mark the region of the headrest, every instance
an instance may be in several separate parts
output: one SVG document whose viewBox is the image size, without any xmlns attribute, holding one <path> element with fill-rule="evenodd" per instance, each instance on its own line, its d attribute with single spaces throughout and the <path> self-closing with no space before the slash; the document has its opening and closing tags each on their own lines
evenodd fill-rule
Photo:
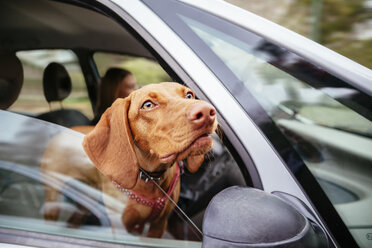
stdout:
<svg viewBox="0 0 372 248">
<path fill-rule="evenodd" d="M 6 109 L 10 107 L 14 103 L 18 97 L 22 87 L 23 83 L 23 70 L 22 65 L 20 61 L 16 56 L 14 52 L 0 52 L 0 109 Z"/>
<path fill-rule="evenodd" d="M 64 66 L 58 63 L 52 62 L 45 68 L 43 78 L 43 88 L 45 97 L 48 102 L 55 101 L 61 101 L 69 96 L 71 89 L 71 79 L 67 71 Z"/>
</svg>

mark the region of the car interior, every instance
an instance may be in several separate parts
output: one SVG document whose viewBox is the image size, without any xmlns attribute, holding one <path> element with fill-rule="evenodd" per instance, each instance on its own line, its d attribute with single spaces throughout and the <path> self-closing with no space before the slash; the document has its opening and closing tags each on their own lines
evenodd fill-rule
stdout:
<svg viewBox="0 0 372 248">
<path fill-rule="evenodd" d="M 45 98 L 49 104 L 54 101 L 55 102 L 61 102 L 68 97 L 71 92 L 72 88 L 71 79 L 67 71 L 63 65 L 55 62 L 51 62 L 45 69 L 43 75 L 43 90 Z M 79 111 L 75 109 L 64 109 L 62 108 L 60 109 L 39 114 L 36 118 L 64 126 L 69 127 L 83 125 L 90 125 L 90 120 L 84 114 Z"/>
<path fill-rule="evenodd" d="M 17 57 L 14 52 L 2 51 L 1 53 L 0 62 L 1 66 L 0 70 L 1 82 L 1 109 L 6 109 L 10 107 L 18 97 L 22 88 L 23 82 L 23 72 L 22 65 L 20 61 Z"/>
<path fill-rule="evenodd" d="M 20 129 L 9 129 L 9 136 L 15 139 L 0 141 L 0 220 L 0 226 L 39 232 L 50 232 L 49 227 L 57 224 L 68 229 L 89 231 L 98 226 L 110 229 L 112 219 L 101 216 L 110 211 L 104 208 L 100 213 L 97 209 L 102 208 L 102 197 L 97 190 L 86 182 L 81 182 L 74 178 L 66 178 L 62 175 L 44 175 L 38 167 L 46 144 L 60 131 L 76 126 L 89 125 L 93 117 L 97 99 L 97 87 L 102 76 L 101 72 L 112 66 L 130 65 L 134 61 L 141 66 L 142 61 L 160 68 L 162 76 L 154 79 L 142 79 L 142 72 L 148 68 L 133 72 L 138 80 L 139 87 L 149 83 L 158 83 L 165 78 L 182 83 L 171 70 L 165 71 L 161 66 L 167 68 L 149 48 L 137 38 L 134 31 L 103 13 L 70 3 L 42 0 L 31 1 L 25 0 L 6 1 L 0 0 L 0 107 L 3 120 L 10 120 L 2 124 L 7 127 L 18 121 L 23 123 Z M 195 226 L 201 229 L 203 213 L 213 195 L 225 188 L 234 185 L 247 185 L 246 181 L 237 163 L 219 136 L 224 136 L 215 134 L 215 146 L 200 170 L 194 174 L 187 172 L 182 176 L 181 197 L 178 204 L 180 208 L 170 217 L 166 239 L 191 240 L 200 241 L 200 234 L 195 230 Z M 60 194 L 57 205 L 64 210 L 56 224 L 43 221 L 43 212 L 46 208 L 43 197 L 46 186 L 56 188 Z M 5 221 L 5 215 L 34 221 L 35 225 L 31 223 Z M 128 235 L 116 237 L 112 233 L 103 238 L 109 240 L 132 240 Z M 67 235 L 86 237 L 84 232 L 65 231 Z M 98 62 L 94 56 L 99 53 L 108 54 L 107 58 L 102 59 Z M 94 196 L 84 202 L 85 195 Z M 24 151 L 24 156 L 14 155 Z M 193 223 L 191 226 L 187 218 L 191 218 Z M 118 61 L 117 57 L 126 59 Z M 54 184 L 55 180 L 62 183 Z"/>
</svg>

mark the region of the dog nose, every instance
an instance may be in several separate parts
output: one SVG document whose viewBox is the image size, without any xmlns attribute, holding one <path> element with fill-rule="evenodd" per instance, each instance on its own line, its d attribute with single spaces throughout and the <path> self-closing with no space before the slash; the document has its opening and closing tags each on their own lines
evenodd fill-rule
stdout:
<svg viewBox="0 0 372 248">
<path fill-rule="evenodd" d="M 187 113 L 187 117 L 189 121 L 190 121 L 198 128 L 203 126 L 204 125 L 209 125 L 213 124 L 216 118 L 216 111 L 214 107 L 210 104 L 206 102 L 200 102 L 192 105 L 189 109 Z"/>
</svg>

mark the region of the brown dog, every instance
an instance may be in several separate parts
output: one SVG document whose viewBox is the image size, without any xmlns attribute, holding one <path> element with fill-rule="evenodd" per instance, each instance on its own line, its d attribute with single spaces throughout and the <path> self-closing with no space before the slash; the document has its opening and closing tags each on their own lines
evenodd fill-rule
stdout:
<svg viewBox="0 0 372 248">
<path fill-rule="evenodd" d="M 164 196 L 164 192 L 168 193 L 174 202 L 178 201 L 180 186 L 179 178 L 181 161 L 187 159 L 187 167 L 189 171 L 194 172 L 198 170 L 206 153 L 212 148 L 212 139 L 208 136 L 216 130 L 217 125 L 215 109 L 208 103 L 194 98 L 194 93 L 189 89 L 177 83 L 163 83 L 146 86 L 133 92 L 126 99 L 117 99 L 109 109 L 104 113 L 96 126 L 84 139 L 83 146 L 86 153 L 98 169 L 111 180 L 114 185 L 130 197 L 121 218 L 128 232 L 136 231 L 142 232 L 143 224 L 150 221 L 150 226 L 147 236 L 152 237 L 161 237 L 166 229 L 168 217 L 175 206 Z"/>
</svg>

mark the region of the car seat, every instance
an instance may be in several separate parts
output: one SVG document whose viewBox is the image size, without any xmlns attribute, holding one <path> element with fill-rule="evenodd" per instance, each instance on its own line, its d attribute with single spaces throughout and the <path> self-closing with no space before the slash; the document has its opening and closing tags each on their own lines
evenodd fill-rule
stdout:
<svg viewBox="0 0 372 248">
<path fill-rule="evenodd" d="M 56 62 L 52 62 L 45 68 L 43 78 L 43 85 L 44 95 L 46 99 L 49 104 L 53 101 L 59 101 L 61 104 L 61 109 L 48 112 L 38 115 L 37 118 L 67 127 L 70 127 L 80 125 L 90 125 L 90 120 L 86 116 L 79 111 L 74 109 L 63 109 L 62 105 L 62 101 L 70 95 L 72 87 L 71 79 L 67 71 L 64 66 Z"/>
<path fill-rule="evenodd" d="M 14 52 L 4 51 L 0 51 L 0 109 L 3 110 L 8 109 L 17 99 L 20 93 L 23 83 L 23 69 L 22 65 L 20 61 L 17 57 Z"/>
</svg>

